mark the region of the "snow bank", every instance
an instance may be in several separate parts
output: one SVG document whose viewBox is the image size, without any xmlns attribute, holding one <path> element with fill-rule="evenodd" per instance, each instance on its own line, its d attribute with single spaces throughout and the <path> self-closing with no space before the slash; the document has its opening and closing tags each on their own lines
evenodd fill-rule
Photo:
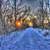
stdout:
<svg viewBox="0 0 50 50">
<path fill-rule="evenodd" d="M 46 38 L 47 37 L 43 35 L 46 31 L 50 33 L 50 31 L 48 30 L 44 30 L 36 28 L 28 28 L 22 31 L 17 32 L 19 31 L 17 31 L 13 32 L 8 35 L 6 35 L 0 36 L 0 50 L 50 50 L 50 42 L 49 44 L 50 40 L 50 39 Z M 48 36 L 48 35 L 47 34 L 47 36 Z"/>
</svg>

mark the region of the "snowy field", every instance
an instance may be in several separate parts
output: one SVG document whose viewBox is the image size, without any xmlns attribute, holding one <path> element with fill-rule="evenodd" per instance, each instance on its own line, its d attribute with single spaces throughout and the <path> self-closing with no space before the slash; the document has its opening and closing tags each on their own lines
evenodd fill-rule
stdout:
<svg viewBox="0 0 50 50">
<path fill-rule="evenodd" d="M 50 50 L 50 30 L 44 30 L 36 28 L 28 28 L 22 31 L 18 31 L 20 32 L 16 31 L 11 33 L 7 35 L 3 35 L 1 36 L 0 34 L 0 50 Z"/>
</svg>

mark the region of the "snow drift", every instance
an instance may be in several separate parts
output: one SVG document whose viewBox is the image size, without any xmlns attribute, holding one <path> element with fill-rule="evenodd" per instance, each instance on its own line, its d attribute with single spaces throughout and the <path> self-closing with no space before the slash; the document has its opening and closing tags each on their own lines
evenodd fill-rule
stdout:
<svg viewBox="0 0 50 50">
<path fill-rule="evenodd" d="M 20 32 L 16 31 L 11 33 L 7 35 L 3 35 L 2 37 L 0 34 L 0 50 L 50 50 L 50 38 L 48 36 L 50 35 L 48 35 L 50 32 L 49 30 L 45 30 L 40 29 L 36 28 L 28 28 L 22 31 L 18 31 Z M 47 36 L 42 35 L 44 34 L 47 33 L 45 32 L 47 31 L 48 32 Z"/>
</svg>

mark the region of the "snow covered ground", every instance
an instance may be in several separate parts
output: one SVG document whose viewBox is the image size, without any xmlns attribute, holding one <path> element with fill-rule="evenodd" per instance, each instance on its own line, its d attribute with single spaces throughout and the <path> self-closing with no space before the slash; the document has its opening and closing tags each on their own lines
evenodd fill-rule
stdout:
<svg viewBox="0 0 50 50">
<path fill-rule="evenodd" d="M 0 34 L 0 50 L 50 50 L 50 30 L 44 30 L 36 28 L 28 28 L 22 31 L 18 31 L 20 32 L 16 31 L 11 33 L 7 35 L 3 35 L 1 36 Z"/>
</svg>

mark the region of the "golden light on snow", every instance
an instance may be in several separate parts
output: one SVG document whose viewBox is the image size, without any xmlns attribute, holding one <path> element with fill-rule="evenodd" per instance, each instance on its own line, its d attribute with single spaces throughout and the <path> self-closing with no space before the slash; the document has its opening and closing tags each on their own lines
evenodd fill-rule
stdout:
<svg viewBox="0 0 50 50">
<path fill-rule="evenodd" d="M 48 23 L 48 20 L 44 20 L 44 23 Z"/>
<path fill-rule="evenodd" d="M 37 16 L 34 16 L 34 18 L 37 18 Z"/>
<path fill-rule="evenodd" d="M 28 23 L 29 26 L 33 26 L 33 23 L 31 22 Z"/>
<path fill-rule="evenodd" d="M 27 16 L 26 20 L 30 20 L 29 16 L 28 18 Z"/>
</svg>

